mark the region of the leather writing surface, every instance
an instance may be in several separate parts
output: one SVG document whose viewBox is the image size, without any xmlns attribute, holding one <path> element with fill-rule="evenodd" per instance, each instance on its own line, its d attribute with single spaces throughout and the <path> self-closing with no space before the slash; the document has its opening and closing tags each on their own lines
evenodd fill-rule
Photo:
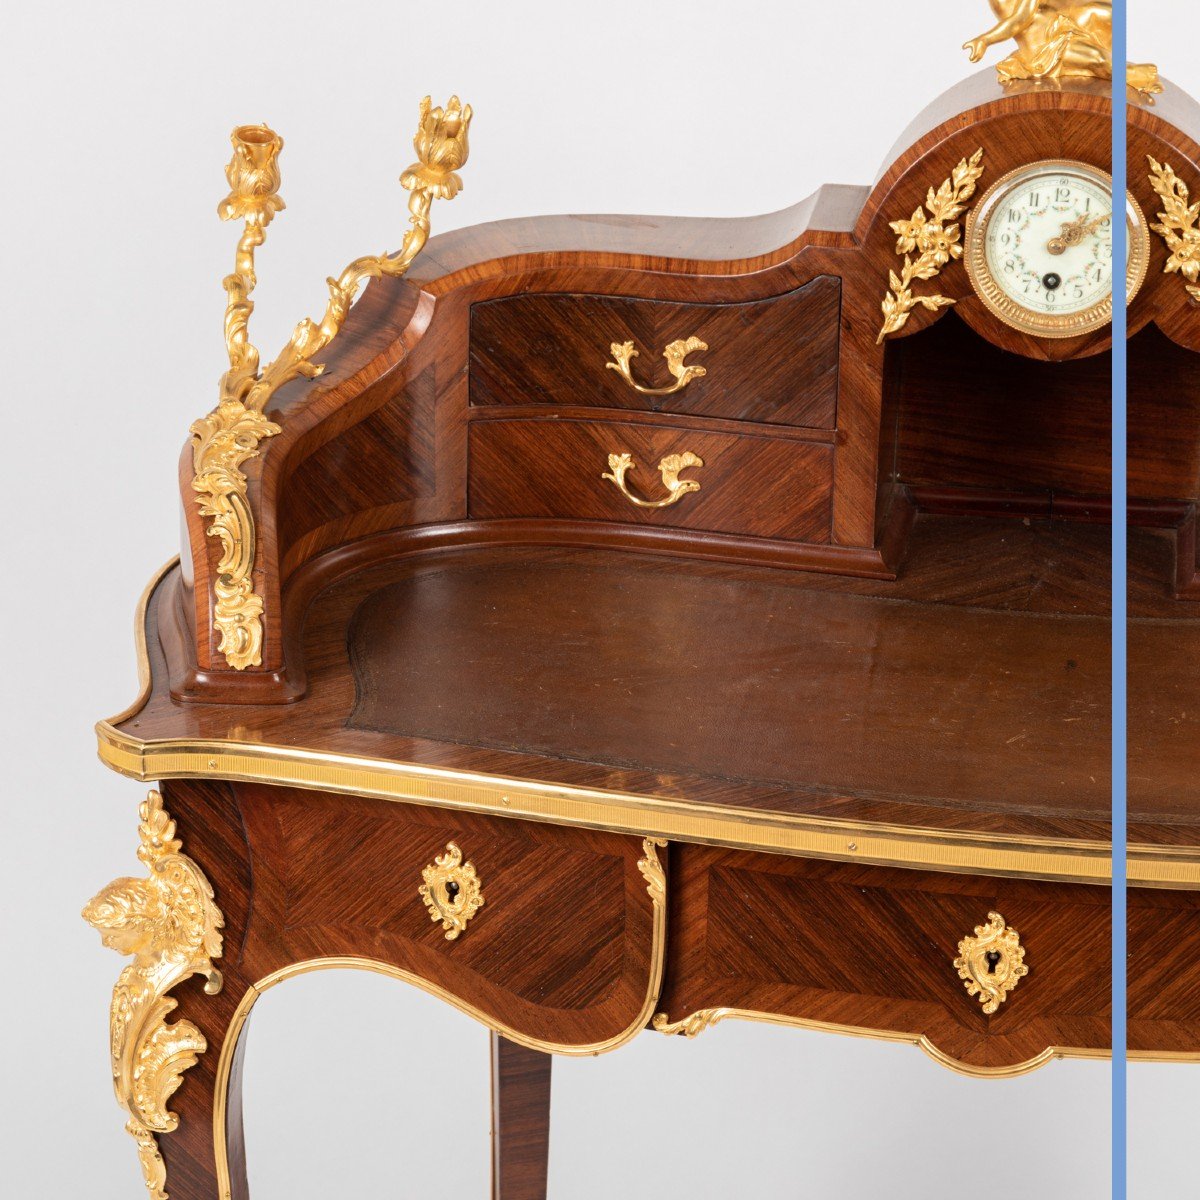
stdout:
<svg viewBox="0 0 1200 1200">
<path fill-rule="evenodd" d="M 351 727 L 656 771 L 696 773 L 860 796 L 1052 813 L 1107 813 L 1109 628 L 1107 618 L 925 604 L 712 577 L 692 564 L 613 556 L 556 563 L 515 560 L 503 566 L 448 568 L 392 584 L 366 600 L 350 626 L 349 641 L 358 692 Z"/>
</svg>

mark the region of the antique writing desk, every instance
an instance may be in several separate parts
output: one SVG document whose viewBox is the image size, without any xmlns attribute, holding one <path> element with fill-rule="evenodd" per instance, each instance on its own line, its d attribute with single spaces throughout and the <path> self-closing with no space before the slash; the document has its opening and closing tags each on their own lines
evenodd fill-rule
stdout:
<svg viewBox="0 0 1200 1200">
<path fill-rule="evenodd" d="M 166 781 L 141 807 L 142 877 L 111 884 L 84 911 L 111 945 L 132 957 L 113 998 L 113 1073 L 152 1197 L 247 1197 L 238 1087 L 248 1016 L 262 991 L 302 971 L 357 965 L 441 996 L 494 1030 L 495 1196 L 528 1200 L 544 1196 L 551 1057 L 614 1050 L 646 1029 L 689 1036 L 732 1016 L 900 1040 L 969 1075 L 1011 1076 L 1063 1055 L 1103 1055 L 1110 1046 L 1109 331 L 1103 293 L 1111 90 L 1107 80 L 1074 75 L 1003 84 L 985 70 L 918 116 L 871 187 L 826 187 L 791 210 L 747 221 L 584 216 L 510 221 L 426 239 L 431 200 L 457 191 L 471 110 L 423 106 L 406 241 L 397 257 L 361 259 L 331 283 L 330 309 L 263 368 L 247 334 L 255 252 L 278 205 L 278 138 L 264 126 L 237 129 L 223 215 L 246 223 L 228 290 L 229 367 L 217 409 L 196 424 L 180 465 L 185 551 L 152 582 L 136 622 L 145 688 L 130 709 L 98 727 L 101 758 L 129 777 Z M 1190 356 L 1200 345 L 1182 185 L 1200 186 L 1197 110 L 1171 87 L 1141 93 L 1130 115 L 1131 608 L 1130 1047 L 1148 1057 L 1200 1052 L 1197 814 L 1196 553 L 1200 391 Z M 1041 290 L 1099 288 L 1059 319 L 992 286 L 988 214 L 1063 272 Z"/>
</svg>

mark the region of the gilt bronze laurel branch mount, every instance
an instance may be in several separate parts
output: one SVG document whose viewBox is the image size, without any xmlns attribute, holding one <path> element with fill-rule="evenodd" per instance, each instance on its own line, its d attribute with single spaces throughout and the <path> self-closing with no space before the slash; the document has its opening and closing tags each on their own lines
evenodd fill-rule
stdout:
<svg viewBox="0 0 1200 1200">
<path fill-rule="evenodd" d="M 218 406 L 190 427 L 193 443 L 193 488 L 202 515 L 209 520 L 207 534 L 219 539 L 222 554 L 216 567 L 214 625 L 219 634 L 219 649 L 229 667 L 239 671 L 262 664 L 264 601 L 254 590 L 255 522 L 242 465 L 259 454 L 260 442 L 281 432 L 279 424 L 264 415 L 268 401 L 280 386 L 298 377 L 315 378 L 324 368 L 314 360 L 338 334 L 361 285 L 371 277 L 402 277 L 424 246 L 430 231 L 429 212 L 434 198 L 452 199 L 463 186 L 458 171 L 468 159 L 468 132 L 473 110 L 453 96 L 445 107 L 433 107 L 429 96 L 422 100 L 414 146 L 418 158 L 399 178 L 409 193 L 409 225 L 398 253 L 355 258 L 337 277 L 328 278 L 329 300 L 321 320 L 302 319 L 276 358 L 261 370 L 259 352 L 250 340 L 248 327 L 254 304 L 250 297 L 256 283 L 254 251 L 264 243 L 266 227 L 285 204 L 279 194 L 281 137 L 265 125 L 238 126 L 231 135 L 233 154 L 226 171 L 230 192 L 217 208 L 221 219 L 244 221 L 233 270 L 222 282 L 227 296 L 224 327 L 229 366 L 220 381 Z"/>
<path fill-rule="evenodd" d="M 876 339 L 877 345 L 906 324 L 911 313 L 918 305 L 932 311 L 952 305 L 954 300 L 941 294 L 922 294 L 913 291 L 915 283 L 934 279 L 948 264 L 962 257 L 961 225 L 958 220 L 964 213 L 983 172 L 983 150 L 981 146 L 970 157 L 961 159 L 937 189 L 929 187 L 924 205 L 918 205 L 909 218 L 892 221 L 888 224 L 897 237 L 894 251 L 903 258 L 902 272 L 889 271 L 889 286 L 881 305 L 883 321 Z"/>
<path fill-rule="evenodd" d="M 1149 227 L 1164 240 L 1168 255 L 1162 271 L 1167 274 L 1178 273 L 1185 282 L 1184 286 L 1193 303 L 1200 303 L 1200 201 L 1192 202 L 1187 184 L 1179 178 L 1170 163 L 1160 163 L 1149 155 L 1149 181 L 1161 204 L 1157 222 Z"/>
</svg>

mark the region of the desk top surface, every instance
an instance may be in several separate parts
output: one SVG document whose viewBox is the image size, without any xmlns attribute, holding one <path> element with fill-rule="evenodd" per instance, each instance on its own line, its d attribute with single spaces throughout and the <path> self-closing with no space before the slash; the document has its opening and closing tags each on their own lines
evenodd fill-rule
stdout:
<svg viewBox="0 0 1200 1200">
<path fill-rule="evenodd" d="M 1110 638 L 1106 596 L 1107 525 L 920 516 L 901 577 L 894 582 L 705 564 L 628 552 L 501 547 L 451 550 L 402 558 L 338 579 L 312 601 L 304 631 L 309 690 L 299 703 L 281 706 L 204 705 L 171 700 L 154 631 L 179 572 L 167 572 L 149 598 L 146 617 L 150 679 L 144 700 L 100 730 L 102 755 L 116 768 L 151 779 L 192 774 L 263 779 L 694 840 L 831 857 L 1047 877 L 1104 879 L 1108 872 Z M 1200 625 L 1161 591 L 1166 541 L 1149 532 L 1133 538 L 1130 708 L 1132 879 L 1180 884 L 1196 873 L 1200 810 L 1192 781 L 1200 774 L 1200 695 L 1193 663 L 1200 648 Z"/>
</svg>

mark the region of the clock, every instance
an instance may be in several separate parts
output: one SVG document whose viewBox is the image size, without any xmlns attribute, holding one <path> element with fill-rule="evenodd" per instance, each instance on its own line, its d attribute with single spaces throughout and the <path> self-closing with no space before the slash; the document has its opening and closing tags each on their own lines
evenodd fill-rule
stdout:
<svg viewBox="0 0 1200 1200">
<path fill-rule="evenodd" d="M 1012 170 L 994 182 L 967 218 L 963 260 L 972 286 L 986 307 L 1007 325 L 1038 337 L 1063 338 L 1088 333 L 1110 322 L 1112 315 L 1113 244 L 1111 175 L 1085 163 L 1068 160 L 1044 160 Z M 1151 233 L 1136 199 L 1126 192 L 1125 217 L 1128 232 L 1125 271 L 1127 304 L 1146 277 Z"/>
</svg>

